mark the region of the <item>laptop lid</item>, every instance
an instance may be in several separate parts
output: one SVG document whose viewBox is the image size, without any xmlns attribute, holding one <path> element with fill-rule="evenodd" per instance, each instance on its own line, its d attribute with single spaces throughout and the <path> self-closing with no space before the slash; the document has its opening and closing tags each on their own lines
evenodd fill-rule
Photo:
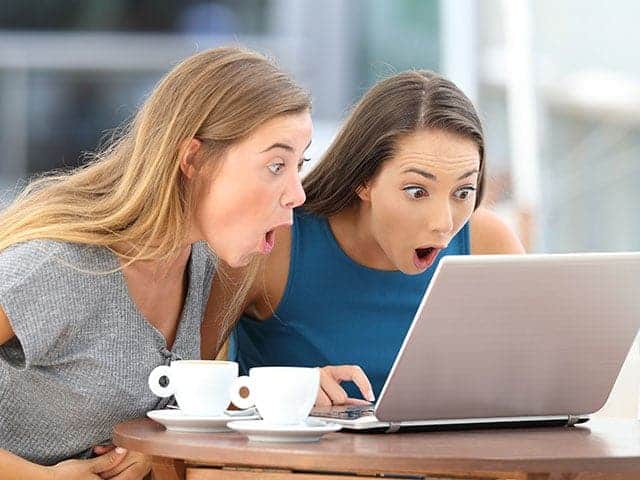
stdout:
<svg viewBox="0 0 640 480">
<path fill-rule="evenodd" d="M 375 415 L 379 421 L 394 422 L 421 420 L 583 415 L 598 411 L 605 403 L 640 325 L 640 253 L 590 253 L 586 254 L 464 256 L 447 256 L 441 260 L 399 352 L 376 405 Z"/>
</svg>

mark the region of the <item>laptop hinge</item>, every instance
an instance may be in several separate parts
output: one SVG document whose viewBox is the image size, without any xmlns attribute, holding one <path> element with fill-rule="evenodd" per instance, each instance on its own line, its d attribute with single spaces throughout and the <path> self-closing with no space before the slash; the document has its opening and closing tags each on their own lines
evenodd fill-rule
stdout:
<svg viewBox="0 0 640 480">
<path fill-rule="evenodd" d="M 395 433 L 399 431 L 401 426 L 399 422 L 390 422 L 389 424 L 389 428 L 384 432 L 386 433 Z"/>
<path fill-rule="evenodd" d="M 567 426 L 573 426 L 577 424 L 579 422 L 580 418 L 581 417 L 569 414 L 568 417 L 567 422 Z"/>
</svg>

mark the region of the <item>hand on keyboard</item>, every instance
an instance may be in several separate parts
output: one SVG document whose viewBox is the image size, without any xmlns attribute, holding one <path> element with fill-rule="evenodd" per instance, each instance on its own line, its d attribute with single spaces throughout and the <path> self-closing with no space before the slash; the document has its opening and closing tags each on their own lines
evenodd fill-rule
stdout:
<svg viewBox="0 0 640 480">
<path fill-rule="evenodd" d="M 355 405 L 370 406 L 370 402 L 375 400 L 371 385 L 365 373 L 359 366 L 342 365 L 340 366 L 326 366 L 320 369 L 320 387 L 316 401 L 316 406 L 345 405 Z M 340 384 L 345 381 L 352 381 L 357 385 L 365 400 L 360 399 L 350 398 Z"/>
</svg>

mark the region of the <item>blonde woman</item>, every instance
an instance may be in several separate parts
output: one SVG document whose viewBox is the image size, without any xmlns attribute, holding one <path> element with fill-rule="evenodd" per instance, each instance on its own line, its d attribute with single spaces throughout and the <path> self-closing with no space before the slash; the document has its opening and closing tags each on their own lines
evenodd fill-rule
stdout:
<svg viewBox="0 0 640 480">
<path fill-rule="evenodd" d="M 278 231 L 279 242 L 249 291 L 235 331 L 235 347 L 231 354 L 244 370 L 265 365 L 322 366 L 318 405 L 371 402 L 378 396 L 438 262 L 442 256 L 493 253 L 523 253 L 523 247 L 513 232 L 494 214 L 480 206 L 485 182 L 485 145 L 481 122 L 471 102 L 453 83 L 430 71 L 401 72 L 377 83 L 359 101 L 324 156 L 303 182 L 308 201 L 294 213 L 294 224 Z M 230 291 L 216 281 L 207 317 L 214 319 L 220 316 Z M 214 336 L 208 320 L 203 331 L 205 353 Z"/>
<path fill-rule="evenodd" d="M 305 201 L 297 170 L 311 137 L 310 98 L 292 80 L 264 57 L 238 48 L 219 48 L 196 55 L 176 66 L 157 86 L 121 137 L 86 166 L 69 173 L 48 175 L 33 183 L 0 217 L 0 476 L 4 479 L 34 479 L 141 478 L 149 472 L 149 460 L 139 454 L 116 449 L 92 459 L 93 446 L 109 443 L 113 425 L 166 405 L 147 389 L 147 376 L 152 369 L 175 358 L 200 358 L 200 326 L 217 258 L 233 266 L 247 265 L 256 254 L 268 254 L 274 246 L 274 229 L 292 223 L 292 209 Z M 240 284 L 235 300 L 240 301 L 244 290 Z"/>
</svg>

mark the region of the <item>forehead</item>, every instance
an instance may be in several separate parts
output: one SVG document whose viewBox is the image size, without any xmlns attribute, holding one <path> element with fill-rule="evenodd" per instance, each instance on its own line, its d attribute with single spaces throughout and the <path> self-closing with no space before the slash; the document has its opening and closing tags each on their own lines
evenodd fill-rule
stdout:
<svg viewBox="0 0 640 480">
<path fill-rule="evenodd" d="M 433 173 L 440 172 L 452 172 L 467 171 L 480 166 L 480 155 L 478 146 L 473 140 L 454 133 L 447 132 L 442 130 L 425 129 L 402 137 L 397 140 L 392 158 L 387 162 L 392 169 L 403 169 L 411 165 L 425 168 Z"/>
<path fill-rule="evenodd" d="M 269 147 L 274 143 L 283 143 L 288 144 L 295 148 L 300 148 L 299 143 L 303 143 L 302 147 L 306 147 L 308 140 L 312 134 L 312 123 L 310 113 L 306 111 L 304 112 L 280 115 L 269 120 L 258 127 L 247 137 L 243 143 L 250 144 L 254 147 L 260 149 Z"/>
</svg>

